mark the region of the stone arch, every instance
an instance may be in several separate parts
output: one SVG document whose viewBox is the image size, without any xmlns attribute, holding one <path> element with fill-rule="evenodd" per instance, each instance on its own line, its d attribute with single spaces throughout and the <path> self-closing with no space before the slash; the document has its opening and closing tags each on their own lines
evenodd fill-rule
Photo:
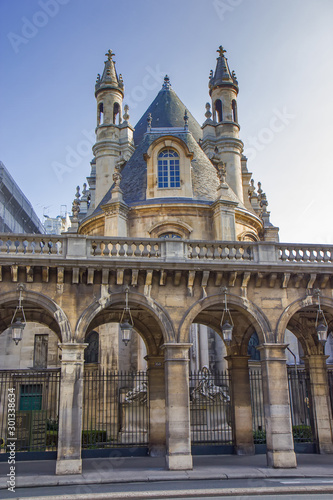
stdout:
<svg viewBox="0 0 333 500">
<path fill-rule="evenodd" d="M 130 290 L 128 297 L 129 305 L 131 309 L 134 323 L 134 327 L 141 335 L 150 354 L 157 354 L 161 344 L 175 342 L 175 334 L 173 324 L 169 316 L 158 303 L 151 298 Z M 125 291 L 110 294 L 96 301 L 85 310 L 80 317 L 76 325 L 75 336 L 77 342 L 83 342 L 86 334 L 89 330 L 108 322 L 119 322 L 120 316 L 119 312 L 122 310 L 125 304 Z M 139 314 L 133 314 L 133 310 L 136 306 L 140 308 Z M 144 315 L 152 321 L 150 327 L 143 317 Z M 160 335 L 156 335 L 156 330 L 160 330 Z M 113 309 L 118 307 L 117 312 Z"/>
<path fill-rule="evenodd" d="M 247 352 L 247 344 L 254 330 L 255 330 L 261 343 L 270 342 L 274 342 L 272 336 L 270 323 L 262 311 L 253 303 L 248 300 L 232 294 L 228 294 L 228 305 L 236 308 L 249 320 L 249 324 L 246 328 L 242 340 L 242 354 Z M 189 327 L 197 318 L 197 322 L 205 324 L 220 333 L 220 314 L 218 318 L 209 313 L 209 308 L 220 305 L 222 314 L 223 304 L 223 300 L 222 295 L 213 295 L 197 301 L 184 315 L 179 329 L 179 342 L 189 342 Z"/>
<path fill-rule="evenodd" d="M 71 329 L 69 321 L 64 311 L 50 298 L 43 294 L 24 289 L 22 296 L 23 300 L 22 303 L 27 321 L 32 322 L 40 323 L 45 325 L 55 332 L 61 342 L 65 343 L 71 341 Z M 12 319 L 15 308 L 18 302 L 18 291 L 13 291 L 0 294 L 0 329 L 3 331 L 9 327 Z M 3 313 L 1 310 L 5 305 L 5 310 Z"/>
<path fill-rule="evenodd" d="M 279 319 L 276 330 L 276 338 L 278 343 L 284 343 L 285 331 L 288 329 L 292 331 L 300 341 L 304 352 L 308 351 L 308 353 L 316 351 L 319 345 L 319 342 L 316 336 L 315 332 L 310 336 L 303 333 L 301 325 L 296 316 L 299 312 L 318 308 L 318 300 L 314 295 L 309 295 L 301 299 L 298 299 L 285 308 Z M 320 302 L 321 306 L 329 316 L 327 319 L 329 326 L 329 332 L 333 327 L 333 299 L 320 296 Z"/>
</svg>

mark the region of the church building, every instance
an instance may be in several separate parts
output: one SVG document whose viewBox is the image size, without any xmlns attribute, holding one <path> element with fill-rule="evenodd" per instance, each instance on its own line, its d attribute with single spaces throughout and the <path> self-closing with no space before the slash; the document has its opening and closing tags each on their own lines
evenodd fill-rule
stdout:
<svg viewBox="0 0 333 500">
<path fill-rule="evenodd" d="M 96 136 L 90 174 L 81 191 L 78 185 L 72 209 L 71 225 L 66 233 L 38 238 L 34 235 L 0 236 L 0 263 L 2 286 L 0 297 L 0 374 L 3 390 L 15 385 L 17 397 L 17 414 L 21 416 L 18 445 L 22 452 L 55 453 L 58 474 L 76 474 L 82 471 L 82 456 L 111 456 L 114 451 L 165 457 L 166 468 L 174 470 L 192 469 L 192 454 L 221 453 L 253 454 L 266 453 L 268 466 L 279 468 L 297 467 L 296 452 L 333 453 L 333 351 L 332 246 L 280 243 L 278 228 L 271 223 L 267 198 L 259 182 L 255 183 L 243 152 L 237 102 L 239 87 L 235 72 L 230 69 L 224 47 L 218 47 L 216 65 L 209 75 L 207 103 L 203 100 L 204 119 L 201 126 L 178 97 L 167 75 L 161 83 L 161 90 L 135 126 L 131 125 L 122 75 L 117 73 L 113 51 L 108 50 L 103 71 L 95 83 L 96 113 Z M 0 407 L 0 431 L 5 437 L 7 416 L 4 405 Z M 21 315 L 18 333 L 17 310 Z"/>
</svg>

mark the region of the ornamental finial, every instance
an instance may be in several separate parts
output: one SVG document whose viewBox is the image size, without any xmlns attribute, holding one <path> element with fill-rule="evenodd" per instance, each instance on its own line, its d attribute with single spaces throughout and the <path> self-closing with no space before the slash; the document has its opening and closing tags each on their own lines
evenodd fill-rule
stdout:
<svg viewBox="0 0 333 500">
<path fill-rule="evenodd" d="M 219 52 L 219 57 L 224 57 L 224 53 L 226 53 L 226 51 L 221 44 L 217 50 L 218 54 Z"/>
<path fill-rule="evenodd" d="M 167 74 L 164 78 L 164 82 L 162 87 L 164 90 L 168 90 L 172 87 L 171 86 L 170 80 Z"/>
<path fill-rule="evenodd" d="M 109 49 L 107 53 L 105 54 L 110 62 L 112 61 L 112 57 L 116 55 L 112 52 L 113 51 Z"/>
</svg>

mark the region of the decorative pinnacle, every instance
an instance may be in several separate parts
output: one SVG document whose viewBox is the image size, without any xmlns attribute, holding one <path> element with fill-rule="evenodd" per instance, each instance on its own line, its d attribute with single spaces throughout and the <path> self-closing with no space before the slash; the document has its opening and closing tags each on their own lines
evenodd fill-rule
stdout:
<svg viewBox="0 0 333 500">
<path fill-rule="evenodd" d="M 119 188 L 120 182 L 122 177 L 120 173 L 121 165 L 120 161 L 118 161 L 115 166 L 115 169 L 113 175 L 113 180 L 115 184 L 115 188 Z"/>
<path fill-rule="evenodd" d="M 219 181 L 220 179 L 220 185 L 225 185 L 226 183 L 226 164 L 222 162 L 219 162 L 217 166 Z"/>
<path fill-rule="evenodd" d="M 211 107 L 210 103 L 206 103 L 205 108 L 206 106 L 206 110 L 205 117 L 208 119 L 210 119 L 212 115 L 211 110 L 210 112 Z"/>
<path fill-rule="evenodd" d="M 224 53 L 226 53 L 226 51 L 221 44 L 217 50 L 218 54 L 219 52 L 219 57 L 224 57 Z"/>
<path fill-rule="evenodd" d="M 184 126 L 185 130 L 188 130 L 188 116 L 187 109 L 185 109 L 184 118 Z"/>
<path fill-rule="evenodd" d="M 153 114 L 149 113 L 147 119 L 147 131 L 149 132 L 151 131 L 152 119 L 152 115 Z"/>
<path fill-rule="evenodd" d="M 109 49 L 107 53 L 105 54 L 110 62 L 112 61 L 112 57 L 116 55 L 112 52 L 113 51 Z"/>
<path fill-rule="evenodd" d="M 126 104 L 125 103 L 124 109 L 125 113 L 124 113 L 123 117 L 125 121 L 128 121 L 130 117 L 128 113 L 129 109 L 129 106 Z"/>
<path fill-rule="evenodd" d="M 164 82 L 162 87 L 164 90 L 168 90 L 172 87 L 171 86 L 170 80 L 167 74 L 164 78 Z"/>
</svg>

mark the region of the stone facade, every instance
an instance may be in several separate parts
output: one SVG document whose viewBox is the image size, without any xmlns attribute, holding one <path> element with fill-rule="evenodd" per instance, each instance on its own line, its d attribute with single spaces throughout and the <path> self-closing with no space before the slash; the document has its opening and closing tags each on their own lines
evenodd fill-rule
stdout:
<svg viewBox="0 0 333 500">
<path fill-rule="evenodd" d="M 247 168 L 239 133 L 237 105 L 238 83 L 226 60 L 225 51 L 220 46 L 215 71 L 210 75 L 209 88 L 212 103 L 206 105 L 206 120 L 201 129 L 172 89 L 167 76 L 157 98 L 138 123 L 138 136 L 129 123 L 128 106 L 123 109 L 124 83 L 116 71 L 112 52 L 108 52 L 103 74 L 96 82 L 97 114 L 96 141 L 88 192 L 76 195 L 70 232 L 43 240 L 28 235 L 10 240 L 3 234 L 0 255 L 2 288 L 0 296 L 0 319 L 3 332 L 8 328 L 18 299 L 17 284 L 24 283 L 23 302 L 27 321 L 45 325 L 53 331 L 50 352 L 61 365 L 58 457 L 57 473 L 79 473 L 81 469 L 81 441 L 84 353 L 95 361 L 93 348 L 89 343 L 91 332 L 99 333 L 99 362 L 104 369 L 148 370 L 150 429 L 147 443 L 151 455 L 166 454 L 166 468 L 177 470 L 192 469 L 189 371 L 211 366 L 220 369 L 228 367 L 231 375 L 234 451 L 239 454 L 254 454 L 249 372 L 249 341 L 256 334 L 263 381 L 263 400 L 267 439 L 267 464 L 273 467 L 296 467 L 287 377 L 288 338 L 296 338 L 307 371 L 311 381 L 311 400 L 315 422 L 317 450 L 322 453 L 333 453 L 332 418 L 327 379 L 326 347 L 318 338 L 315 327 L 320 303 L 331 333 L 333 321 L 332 272 L 333 248 L 325 245 L 287 244 L 278 242 L 278 228 L 270 223 L 266 196 L 259 185 L 256 189 Z M 127 296 L 136 335 L 125 349 L 120 339 L 118 327 Z M 222 339 L 221 322 L 226 296 L 233 323 L 232 341 L 226 342 Z M 56 354 L 55 335 L 61 351 L 61 362 Z M 32 340 L 28 338 L 21 345 L 32 347 Z M 214 342 L 215 360 L 209 342 L 210 337 Z M 44 351 L 39 344 L 37 357 Z"/>
</svg>

